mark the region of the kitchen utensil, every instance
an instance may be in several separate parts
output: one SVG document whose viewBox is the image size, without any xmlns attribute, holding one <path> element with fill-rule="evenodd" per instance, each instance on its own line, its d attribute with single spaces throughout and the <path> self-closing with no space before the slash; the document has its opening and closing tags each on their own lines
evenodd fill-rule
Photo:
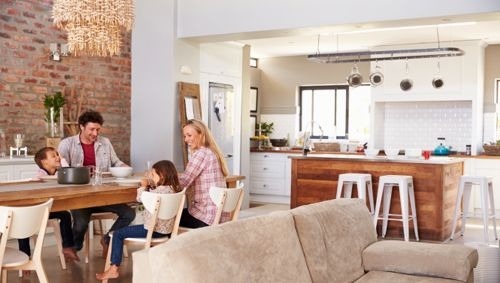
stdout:
<svg viewBox="0 0 500 283">
<path fill-rule="evenodd" d="M 384 77 L 380 70 L 380 68 L 377 63 L 375 70 L 375 71 L 370 74 L 369 79 L 372 86 L 378 86 L 382 84 L 384 79 Z"/>
<path fill-rule="evenodd" d="M 353 87 L 357 87 L 361 85 L 363 80 L 362 76 L 359 72 L 357 65 L 354 65 L 349 76 L 346 78 L 349 85 L 349 86 Z"/>
<path fill-rule="evenodd" d="M 406 78 L 405 78 L 400 82 L 400 86 L 401 90 L 406 91 L 412 90 L 411 89 L 413 85 L 413 81 L 408 77 L 408 61 L 406 61 Z"/>
<path fill-rule="evenodd" d="M 57 174 L 57 180 L 59 184 L 86 184 L 90 182 L 90 171 L 88 167 L 62 167 L 58 169 Z"/>
<path fill-rule="evenodd" d="M 450 147 L 445 146 L 444 144 L 445 138 L 439 137 L 441 138 L 438 138 L 439 145 L 434 149 L 434 155 L 446 156 L 450 154 Z"/>
<path fill-rule="evenodd" d="M 440 66 L 439 57 L 438 59 L 437 66 L 438 72 L 437 70 L 437 75 L 433 78 L 432 83 L 433 87 L 437 89 L 441 88 L 444 84 L 444 82 L 440 75 Z"/>
</svg>

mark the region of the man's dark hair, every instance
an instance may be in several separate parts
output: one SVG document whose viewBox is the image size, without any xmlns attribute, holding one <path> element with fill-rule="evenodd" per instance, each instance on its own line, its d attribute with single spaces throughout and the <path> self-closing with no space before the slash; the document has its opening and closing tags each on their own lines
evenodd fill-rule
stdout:
<svg viewBox="0 0 500 283">
<path fill-rule="evenodd" d="M 78 120 L 78 124 L 84 126 L 86 126 L 89 122 L 93 123 L 97 123 L 101 125 L 102 126 L 104 122 L 102 115 L 98 112 L 93 110 L 87 110 L 79 116 Z"/>
</svg>

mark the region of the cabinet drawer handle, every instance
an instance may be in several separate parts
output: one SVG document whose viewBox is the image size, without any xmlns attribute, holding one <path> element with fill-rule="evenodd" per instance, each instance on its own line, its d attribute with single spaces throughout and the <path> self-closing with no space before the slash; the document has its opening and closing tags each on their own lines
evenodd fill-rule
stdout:
<svg viewBox="0 0 500 283">
<path fill-rule="evenodd" d="M 268 186 L 265 184 L 263 184 L 263 187 L 266 188 Z"/>
<path fill-rule="evenodd" d="M 264 158 L 270 157 L 268 155 L 264 155 Z"/>
<path fill-rule="evenodd" d="M 264 167 L 263 169 L 264 171 L 268 170 L 268 168 Z"/>
</svg>

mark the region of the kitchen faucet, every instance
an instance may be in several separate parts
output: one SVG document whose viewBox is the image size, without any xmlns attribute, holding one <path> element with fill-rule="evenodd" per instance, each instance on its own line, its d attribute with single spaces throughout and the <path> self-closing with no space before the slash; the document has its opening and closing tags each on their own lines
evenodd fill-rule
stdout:
<svg viewBox="0 0 500 283">
<path fill-rule="evenodd" d="M 311 151 L 311 141 L 309 132 L 307 131 L 307 127 L 305 128 L 303 139 L 303 152 L 304 156 L 307 156 L 307 153 Z M 320 137 L 319 141 L 322 141 L 323 135 L 324 137 L 324 133 L 323 129 L 320 124 L 313 120 L 310 122 L 311 130 L 312 130 L 315 123 L 317 125 L 319 130 L 320 130 Z"/>
</svg>

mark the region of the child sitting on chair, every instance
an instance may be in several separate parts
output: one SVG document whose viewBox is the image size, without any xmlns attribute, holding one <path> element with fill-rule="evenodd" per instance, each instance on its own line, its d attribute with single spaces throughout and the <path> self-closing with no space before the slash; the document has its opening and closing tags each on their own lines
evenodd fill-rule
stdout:
<svg viewBox="0 0 500 283">
<path fill-rule="evenodd" d="M 64 256 L 66 260 L 74 260 L 78 261 L 80 260 L 74 249 L 74 245 L 70 212 L 66 211 L 60 211 L 58 212 L 50 212 L 49 218 L 55 218 L 60 219 L 60 226 Z M 38 177 L 41 177 L 49 175 L 55 175 L 58 169 L 63 163 L 66 167 L 68 163 L 61 159 L 56 149 L 49 147 L 44 147 L 37 152 L 34 158 L 35 162 L 39 167 Z M 18 240 L 19 249 L 31 257 L 31 252 L 29 238 L 19 239 Z"/>
<path fill-rule="evenodd" d="M 137 190 L 137 201 L 141 201 L 141 192 L 148 191 L 155 193 L 176 193 L 182 191 L 180 186 L 176 168 L 171 161 L 163 160 L 154 164 L 151 171 L 147 173 L 146 177 L 141 180 L 141 185 Z M 97 273 L 95 277 L 99 280 L 113 279 L 119 277 L 119 266 L 122 260 L 123 250 L 123 243 L 125 238 L 142 238 L 146 237 L 148 232 L 147 228 L 149 223 L 154 220 L 148 211 L 144 209 L 144 224 L 130 226 L 119 229 L 113 232 L 111 246 L 111 266 L 102 273 Z M 163 220 L 159 219 L 156 223 L 152 237 L 155 238 L 169 236 L 173 230 L 174 219 Z"/>
</svg>

